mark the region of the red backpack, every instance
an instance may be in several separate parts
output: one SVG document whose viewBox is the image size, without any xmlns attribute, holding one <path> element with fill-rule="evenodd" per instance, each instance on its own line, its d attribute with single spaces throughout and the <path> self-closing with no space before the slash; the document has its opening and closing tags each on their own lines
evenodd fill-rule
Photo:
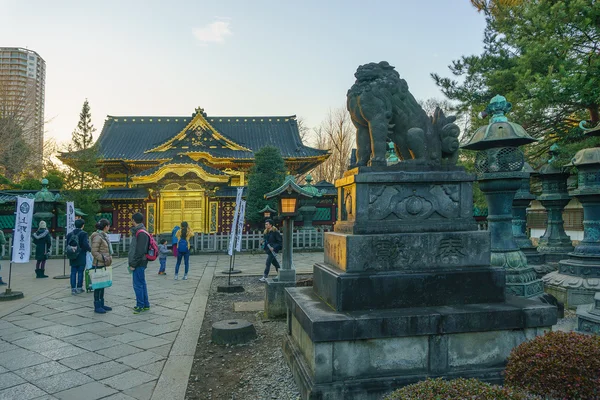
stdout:
<svg viewBox="0 0 600 400">
<path fill-rule="evenodd" d="M 152 235 L 151 235 L 146 231 L 142 229 L 139 229 L 136 233 L 136 241 L 140 232 L 144 232 L 149 237 L 149 241 L 148 248 L 146 254 L 146 259 L 149 261 L 153 261 L 157 259 L 159 254 L 158 244 L 157 243 Z"/>
</svg>

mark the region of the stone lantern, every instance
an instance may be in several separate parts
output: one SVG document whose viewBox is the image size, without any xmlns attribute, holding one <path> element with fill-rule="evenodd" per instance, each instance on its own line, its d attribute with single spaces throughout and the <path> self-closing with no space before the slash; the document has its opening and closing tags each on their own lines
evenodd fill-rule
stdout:
<svg viewBox="0 0 600 400">
<path fill-rule="evenodd" d="M 273 218 L 277 211 L 273 209 L 268 205 L 267 205 L 262 209 L 257 212 L 261 214 L 262 214 L 265 219 Z"/>
<path fill-rule="evenodd" d="M 543 279 L 546 286 L 546 291 L 565 303 L 565 307 L 574 308 L 579 305 L 594 303 L 594 295 L 600 291 L 600 148 L 590 148 L 579 151 L 568 166 L 575 166 L 578 171 L 578 184 L 577 188 L 568 192 L 582 204 L 584 216 L 583 220 L 584 230 L 584 238 L 574 250 L 568 254 L 568 258 L 561 260 L 558 266 L 558 270 L 547 275 Z M 592 135 L 600 135 L 600 129 L 588 132 Z"/>
<path fill-rule="evenodd" d="M 567 258 L 567 254 L 574 249 L 570 237 L 565 233 L 562 212 L 571 199 L 567 190 L 567 181 L 569 174 L 564 168 L 555 166 L 551 163 L 557 155 L 559 150 L 558 146 L 555 144 L 550 147 L 550 161 L 539 169 L 538 174 L 542 184 L 542 194 L 537 198 L 547 211 L 547 225 L 546 232 L 539 239 L 537 251 L 544 256 L 544 262 L 550 266 L 550 272 L 556 269 L 556 263 L 563 259 Z"/>
<path fill-rule="evenodd" d="M 284 182 L 279 188 L 264 195 L 265 200 L 276 198 L 278 202 L 278 208 L 279 216 L 283 221 L 283 244 L 281 269 L 279 271 L 279 276 L 275 279 L 267 278 L 265 296 L 265 315 L 270 318 L 276 317 L 280 317 L 286 314 L 285 293 L 285 288 L 290 287 L 295 287 L 296 283 L 296 272 L 293 263 L 293 233 L 294 219 L 298 212 L 300 200 L 310 199 L 314 196 L 309 192 L 305 190 L 296 183 L 293 175 L 287 175 Z"/>
<path fill-rule="evenodd" d="M 480 189 L 485 195 L 488 206 L 488 221 L 491 238 L 491 265 L 504 268 L 506 272 L 506 293 L 530 298 L 543 295 L 543 283 L 537 277 L 533 268 L 527 264 L 527 259 L 514 239 L 512 223 L 513 217 L 511 211 L 514 198 L 524 179 L 529 177 L 529 172 L 524 172 L 524 154 L 518 147 L 536 141 L 519 125 L 508 120 L 505 114 L 511 110 L 512 106 L 503 96 L 496 95 L 486 109 L 486 115 L 491 115 L 490 124 L 482 127 L 477 130 L 468 144 L 463 146 L 464 149 L 478 150 L 475 163 Z"/>
<path fill-rule="evenodd" d="M 46 222 L 49 231 L 52 226 L 52 220 L 54 217 L 54 212 L 53 212 L 58 196 L 53 195 L 48 189 L 48 180 L 44 178 L 41 182 L 42 184 L 42 189 L 36 193 L 34 197 L 35 201 L 34 205 L 33 224 L 34 224 L 33 231 L 37 228 L 42 220 Z"/>
<path fill-rule="evenodd" d="M 307 175 L 305 179 L 307 183 L 303 186 L 303 190 L 311 194 L 312 194 L 313 198 L 306 198 L 302 200 L 301 205 L 298 211 L 302 218 L 303 224 L 302 229 L 315 229 L 312 223 L 317 210 L 316 204 L 318 203 L 319 199 L 322 195 L 321 191 L 315 187 L 311 183 L 313 179 L 311 175 Z"/>
</svg>

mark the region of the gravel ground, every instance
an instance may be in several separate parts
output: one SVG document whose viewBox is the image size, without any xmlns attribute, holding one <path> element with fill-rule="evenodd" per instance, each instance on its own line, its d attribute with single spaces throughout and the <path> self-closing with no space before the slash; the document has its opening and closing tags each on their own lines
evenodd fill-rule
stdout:
<svg viewBox="0 0 600 400">
<path fill-rule="evenodd" d="M 266 320 L 262 312 L 234 312 L 233 304 L 237 302 L 264 301 L 264 284 L 258 281 L 258 277 L 234 277 L 231 283 L 243 285 L 246 292 L 230 294 L 218 293 L 217 286 L 227 285 L 227 277 L 219 276 L 214 279 L 212 283 L 203 324 L 197 346 L 185 399 L 190 400 L 204 399 L 257 400 L 268 399 L 297 400 L 301 398 L 288 366 L 284 359 L 281 348 L 282 340 L 285 333 L 285 320 Z M 257 339 L 243 345 L 225 346 L 213 344 L 211 340 L 212 324 L 225 319 L 244 319 L 253 323 L 257 332 Z M 559 320 L 552 330 L 570 331 L 576 328 L 576 315 L 574 310 L 565 310 L 565 318 Z M 311 279 L 311 275 L 298 276 L 298 280 Z"/>
<path fill-rule="evenodd" d="M 250 400 L 267 399 L 301 399 L 289 368 L 284 359 L 281 348 L 283 337 L 285 333 L 285 320 L 266 320 L 261 312 L 233 312 L 233 302 L 264 301 L 264 284 L 258 281 L 258 277 L 241 277 L 232 279 L 232 283 L 244 285 L 245 292 L 232 294 L 217 293 L 217 286 L 227 284 L 227 277 L 216 277 L 212 283 L 203 324 L 197 346 L 186 395 L 186 400 L 205 399 Z M 211 340 L 212 323 L 227 319 L 244 319 L 253 323 L 257 332 L 257 339 L 245 345 L 225 346 L 213 344 Z M 310 276 L 298 276 L 299 280 Z"/>
</svg>

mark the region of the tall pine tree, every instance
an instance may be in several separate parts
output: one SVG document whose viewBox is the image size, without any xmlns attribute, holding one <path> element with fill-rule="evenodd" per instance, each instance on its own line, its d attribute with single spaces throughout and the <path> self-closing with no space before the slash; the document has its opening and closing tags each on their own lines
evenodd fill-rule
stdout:
<svg viewBox="0 0 600 400">
<path fill-rule="evenodd" d="M 267 205 L 274 209 L 278 208 L 276 199 L 265 200 L 264 195 L 282 185 L 285 178 L 286 172 L 285 164 L 280 152 L 277 148 L 270 146 L 262 148 L 255 153 L 255 162 L 249 173 L 248 182 L 248 189 L 246 199 L 247 203 L 246 208 L 246 220 L 254 224 L 262 224 L 264 217 L 258 212 Z"/>
<path fill-rule="evenodd" d="M 83 104 L 77 128 L 72 132 L 72 139 L 67 147 L 68 153 L 69 166 L 67 176 L 65 183 L 66 188 L 82 190 L 101 187 L 101 182 L 99 177 L 98 156 L 97 146 L 94 143 L 94 133 L 96 130 L 91 121 L 91 115 L 90 108 L 87 98 Z"/>
<path fill-rule="evenodd" d="M 436 83 L 447 97 L 460 103 L 460 108 L 475 117 L 483 109 L 494 95 L 501 94 L 513 103 L 512 120 L 523 125 L 531 135 L 543 139 L 541 145 L 527 147 L 531 160 L 546 154 L 549 146 L 556 142 L 570 154 L 577 150 L 572 145 L 585 146 L 585 140 L 577 125 L 580 120 L 587 118 L 592 126 L 600 123 L 600 3 L 593 0 L 571 0 L 557 1 L 539 0 L 517 1 L 477 1 L 471 2 L 485 13 L 486 23 L 483 54 L 473 56 L 463 56 L 449 67 L 452 74 L 460 79 L 445 78 L 432 74 Z M 472 124 L 474 128 L 481 126 L 480 122 Z"/>
</svg>

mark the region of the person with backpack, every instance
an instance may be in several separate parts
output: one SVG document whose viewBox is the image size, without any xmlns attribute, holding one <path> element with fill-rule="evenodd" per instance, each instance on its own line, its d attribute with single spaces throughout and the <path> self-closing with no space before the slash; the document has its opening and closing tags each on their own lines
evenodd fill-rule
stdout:
<svg viewBox="0 0 600 400">
<path fill-rule="evenodd" d="M 47 229 L 47 225 L 45 221 L 40 221 L 38 230 L 33 234 L 33 241 L 35 245 L 36 249 L 35 253 L 36 265 L 35 270 L 36 278 L 49 278 L 45 273 L 45 265 L 46 261 L 49 257 L 52 244 L 52 239 L 49 230 Z"/>
<path fill-rule="evenodd" d="M 93 259 L 92 265 L 96 268 L 107 267 L 112 264 L 112 250 L 108 236 L 108 231 L 110 227 L 110 222 L 106 219 L 100 219 L 96 224 L 97 231 L 92 234 L 90 238 L 91 244 L 91 252 Z M 105 313 L 112 310 L 112 308 L 105 305 L 104 293 L 105 289 L 94 289 L 94 312 L 99 313 Z"/>
<path fill-rule="evenodd" d="M 177 260 L 175 268 L 175 273 L 174 280 L 178 280 L 178 271 L 183 257 L 185 266 L 183 280 L 188 280 L 189 264 L 189 253 L 190 241 L 194 234 L 185 220 L 181 224 L 181 229 L 176 232 L 177 242 Z"/>
<path fill-rule="evenodd" d="M 263 276 L 258 280 L 266 283 L 270 270 L 271 263 L 275 266 L 276 272 L 280 269 L 280 265 L 276 257 L 276 253 L 282 249 L 282 238 L 280 233 L 274 225 L 273 220 L 269 219 L 265 221 L 265 227 L 263 241 L 263 248 L 267 254 L 266 265 Z"/>
<path fill-rule="evenodd" d="M 147 232 L 143 222 L 143 215 L 140 213 L 135 213 L 132 218 L 135 225 L 131 229 L 131 233 L 132 237 L 128 257 L 129 268 L 132 273 L 133 279 L 133 287 L 136 298 L 136 305 L 133 309 L 133 314 L 138 314 L 143 311 L 150 310 L 145 272 L 149 260 L 147 257 L 151 241 L 151 235 Z M 159 256 L 157 251 L 156 256 Z"/>
<path fill-rule="evenodd" d="M 69 263 L 71 267 L 70 281 L 71 287 L 71 291 L 73 295 L 79 294 L 84 292 L 83 287 L 84 274 L 86 265 L 86 253 L 91 250 L 88 238 L 88 234 L 83 229 L 86 222 L 82 219 L 77 219 L 75 222 L 75 229 L 67 235 L 66 242 L 67 242 L 66 255 L 69 259 Z"/>
</svg>

